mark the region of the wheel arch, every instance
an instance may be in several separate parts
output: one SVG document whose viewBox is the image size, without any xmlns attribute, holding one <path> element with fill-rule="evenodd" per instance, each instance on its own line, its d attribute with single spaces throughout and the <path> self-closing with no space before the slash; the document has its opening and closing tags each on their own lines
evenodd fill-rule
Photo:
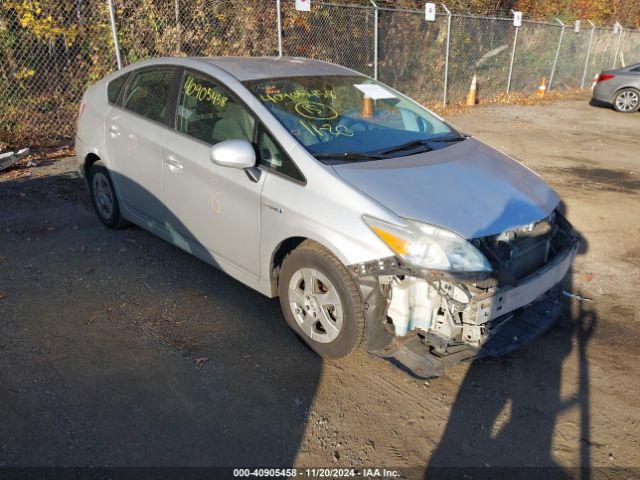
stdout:
<svg viewBox="0 0 640 480">
<path fill-rule="evenodd" d="M 302 243 L 307 240 L 310 240 L 307 237 L 299 236 L 289 237 L 281 241 L 272 252 L 269 265 L 270 285 L 272 296 L 277 296 L 277 289 L 280 270 L 285 257 Z"/>
<path fill-rule="evenodd" d="M 611 97 L 611 103 L 614 104 L 616 97 L 620 91 L 625 90 L 633 90 L 640 95 L 640 87 L 637 87 L 633 85 L 625 85 L 616 89 L 613 93 Z"/>
<path fill-rule="evenodd" d="M 88 178 L 89 170 L 91 169 L 92 165 L 96 163 L 97 162 L 102 160 L 96 153 L 90 152 L 85 156 L 83 166 L 83 170 L 84 176 L 87 180 Z"/>
<path fill-rule="evenodd" d="M 277 297 L 279 275 L 282 264 L 287 255 L 294 250 L 301 244 L 306 241 L 311 241 L 321 246 L 327 250 L 335 257 L 346 266 L 345 259 L 340 255 L 340 251 L 335 246 L 308 236 L 290 236 L 283 240 L 276 246 L 271 255 L 269 266 L 271 297 Z"/>
</svg>

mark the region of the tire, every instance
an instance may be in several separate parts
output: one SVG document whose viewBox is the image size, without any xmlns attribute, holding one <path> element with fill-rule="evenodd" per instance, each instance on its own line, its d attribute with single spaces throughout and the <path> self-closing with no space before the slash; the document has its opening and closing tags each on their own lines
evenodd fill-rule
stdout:
<svg viewBox="0 0 640 480">
<path fill-rule="evenodd" d="M 89 189 L 93 205 L 96 213 L 101 222 L 110 229 L 121 229 L 129 226 L 131 224 L 122 217 L 116 193 L 108 169 L 100 160 L 91 165 L 88 174 L 88 179 Z"/>
<path fill-rule="evenodd" d="M 365 324 L 363 310 L 363 302 L 359 289 L 354 280 L 342 263 L 325 248 L 314 242 L 306 240 L 284 258 L 279 277 L 278 288 L 280 303 L 287 323 L 311 348 L 323 358 L 332 360 L 346 357 L 360 346 L 364 337 Z"/>
<path fill-rule="evenodd" d="M 623 113 L 632 113 L 637 111 L 640 107 L 640 91 L 634 88 L 624 88 L 616 93 L 613 100 L 613 106 L 616 111 Z"/>
</svg>

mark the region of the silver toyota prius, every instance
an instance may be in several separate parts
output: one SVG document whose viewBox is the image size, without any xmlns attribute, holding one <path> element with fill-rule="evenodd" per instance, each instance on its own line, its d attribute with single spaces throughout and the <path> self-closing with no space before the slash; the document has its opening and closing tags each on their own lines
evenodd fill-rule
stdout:
<svg viewBox="0 0 640 480">
<path fill-rule="evenodd" d="M 138 63 L 113 73 L 90 87 L 83 97 L 77 129 L 76 152 L 80 170 L 86 180 L 99 219 L 109 228 L 121 228 L 134 223 L 212 265 L 268 297 L 278 297 L 288 325 L 321 356 L 332 360 L 346 356 L 363 343 L 367 351 L 387 359 L 420 377 L 438 376 L 447 365 L 472 358 L 503 355 L 542 333 L 560 315 L 559 284 L 570 269 L 579 243 L 570 225 L 558 211 L 559 197 L 538 175 L 508 156 L 462 132 L 396 90 L 344 67 L 302 58 L 161 58 Z"/>
</svg>

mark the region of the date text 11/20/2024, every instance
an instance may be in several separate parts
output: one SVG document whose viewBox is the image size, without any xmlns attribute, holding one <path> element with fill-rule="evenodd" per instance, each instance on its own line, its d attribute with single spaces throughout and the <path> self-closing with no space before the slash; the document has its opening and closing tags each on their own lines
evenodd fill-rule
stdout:
<svg viewBox="0 0 640 480">
<path fill-rule="evenodd" d="M 351 478 L 355 477 L 364 478 L 374 478 L 389 479 L 402 477 L 400 471 L 383 468 L 364 468 L 360 469 L 348 468 L 284 468 L 286 469 L 270 468 L 266 469 L 260 468 L 255 469 L 233 469 L 233 476 L 237 478 L 248 477 L 276 478 L 277 477 L 289 478 L 298 476 L 312 478 Z"/>
</svg>

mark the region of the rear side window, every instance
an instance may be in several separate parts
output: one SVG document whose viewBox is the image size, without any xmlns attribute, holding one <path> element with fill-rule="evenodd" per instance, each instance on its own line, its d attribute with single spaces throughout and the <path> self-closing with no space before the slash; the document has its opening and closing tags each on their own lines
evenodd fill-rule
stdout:
<svg viewBox="0 0 640 480">
<path fill-rule="evenodd" d="M 633 72 L 640 72 L 640 66 L 639 66 L 637 67 L 636 67 L 630 70 Z"/>
<path fill-rule="evenodd" d="M 108 103 L 116 104 L 119 96 L 128 78 L 129 74 L 125 74 L 116 78 L 109 83 L 107 88 L 108 92 Z"/>
<path fill-rule="evenodd" d="M 150 119 L 158 122 L 165 123 L 169 114 L 168 101 L 171 91 L 174 72 L 172 68 L 165 70 L 149 70 L 141 72 L 135 75 L 128 85 L 122 107 L 126 109 Z"/>
</svg>

